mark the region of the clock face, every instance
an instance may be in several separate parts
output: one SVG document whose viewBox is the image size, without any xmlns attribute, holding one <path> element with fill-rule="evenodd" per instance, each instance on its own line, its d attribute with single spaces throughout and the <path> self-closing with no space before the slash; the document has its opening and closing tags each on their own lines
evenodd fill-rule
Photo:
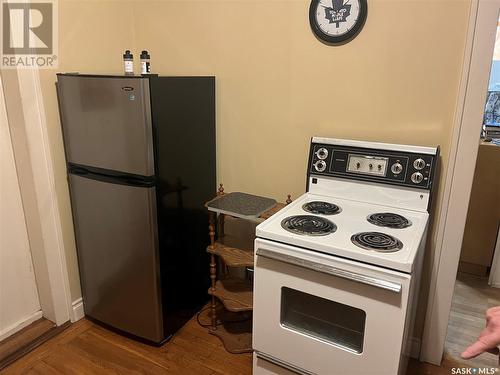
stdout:
<svg viewBox="0 0 500 375">
<path fill-rule="evenodd" d="M 318 38 L 328 43 L 339 43 L 344 42 L 354 37 L 361 29 L 366 18 L 367 10 L 366 0 L 312 0 L 309 11 L 309 16 L 312 29 Z"/>
</svg>

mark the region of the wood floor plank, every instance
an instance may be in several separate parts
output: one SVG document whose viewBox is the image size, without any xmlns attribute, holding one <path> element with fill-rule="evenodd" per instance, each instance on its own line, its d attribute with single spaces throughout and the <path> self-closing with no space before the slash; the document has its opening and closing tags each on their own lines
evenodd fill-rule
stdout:
<svg viewBox="0 0 500 375">
<path fill-rule="evenodd" d="M 500 289 L 489 287 L 487 278 L 480 277 L 459 273 L 455 285 L 445 345 L 445 356 L 452 362 L 467 367 L 498 367 L 498 357 L 489 353 L 484 353 L 476 358 L 467 361 L 461 360 L 460 355 L 467 346 L 475 341 L 485 326 L 485 313 L 488 308 L 500 305 Z"/>
<path fill-rule="evenodd" d="M 161 367 L 167 368 L 171 367 L 171 363 L 167 361 L 158 348 L 154 347 L 120 336 L 117 334 L 97 325 L 92 328 L 91 332 L 95 335 L 109 343 L 131 352 L 141 357 L 145 358 Z"/>
<path fill-rule="evenodd" d="M 46 364 L 58 372 L 65 375 L 76 374 L 82 374 L 103 375 L 108 374 L 111 372 L 104 367 L 100 367 L 90 360 L 76 352 L 69 347 L 60 346 L 58 350 L 45 357 L 42 362 Z"/>
<path fill-rule="evenodd" d="M 409 363 L 406 375 L 451 375 L 451 368 L 462 367 L 463 365 L 447 358 L 445 358 L 441 366 L 437 366 L 430 364 L 417 361 L 419 360 L 411 359 Z"/>
<path fill-rule="evenodd" d="M 172 360 L 167 357 L 161 348 L 154 347 L 123 337 L 96 325 L 93 327 L 91 332 L 104 340 L 125 350 L 127 350 L 166 369 L 170 373 L 178 373 L 182 372 L 182 368 L 176 359 Z M 199 371 L 211 374 L 211 371 L 206 372 L 204 368 Z M 166 344 L 170 346 L 170 343 Z"/>
<path fill-rule="evenodd" d="M 65 375 L 60 372 L 49 365 L 43 362 L 37 362 L 32 367 L 25 369 L 22 373 L 21 371 L 20 375 Z"/>
<path fill-rule="evenodd" d="M 183 337 L 180 335 L 173 338 L 170 345 L 165 348 L 174 345 L 179 348 L 179 351 L 191 352 L 193 358 L 197 360 L 202 362 L 206 360 L 210 356 L 214 350 L 213 346 L 208 345 L 200 340 L 190 340 Z"/>
<path fill-rule="evenodd" d="M 162 352 L 166 359 L 176 364 L 178 368 L 192 374 L 198 374 L 209 375 L 214 373 L 214 371 L 208 367 L 207 367 L 205 362 L 191 352 L 186 352 L 186 350 L 171 342 L 170 342 L 162 348 Z"/>
<path fill-rule="evenodd" d="M 10 356 L 17 351 L 28 345 L 55 327 L 54 323 L 44 318 L 40 318 L 42 319 L 37 320 L 13 335 L 0 342 L 0 364 L 5 359 Z"/>
<path fill-rule="evenodd" d="M 19 360 L 11 364 L 6 369 L 2 370 L 2 374 L 19 374 L 32 367 L 38 362 L 42 361 L 44 357 L 51 354 L 60 345 L 64 345 L 69 340 L 83 332 L 91 327 L 93 323 L 86 320 L 80 320 L 80 321 L 72 325 L 65 330 L 24 356 Z"/>
<path fill-rule="evenodd" d="M 89 360 L 99 367 L 110 371 L 110 373 L 126 374 L 145 373 L 156 375 L 165 374 L 166 369 L 144 358 L 101 339 L 96 335 L 91 332 L 87 331 L 70 341 L 67 345 L 71 347 L 73 351 Z"/>
<path fill-rule="evenodd" d="M 219 351 L 214 351 L 206 361 L 205 364 L 207 366 L 218 373 L 225 373 L 237 375 L 247 375 L 251 374 L 252 362 L 252 357 L 250 353 L 238 354 L 233 354 L 225 352 Z"/>
</svg>

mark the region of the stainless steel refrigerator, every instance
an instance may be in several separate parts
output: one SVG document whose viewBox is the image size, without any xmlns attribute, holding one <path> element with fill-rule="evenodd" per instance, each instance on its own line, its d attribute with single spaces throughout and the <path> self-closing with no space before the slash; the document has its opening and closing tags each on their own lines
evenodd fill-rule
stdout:
<svg viewBox="0 0 500 375">
<path fill-rule="evenodd" d="M 87 318 L 128 336 L 154 344 L 160 344 L 166 340 L 199 310 L 207 300 L 209 281 L 209 264 L 206 249 L 208 242 L 208 215 L 203 205 L 216 192 L 215 149 L 215 77 L 133 77 L 74 74 L 57 74 L 57 87 L 67 166 L 84 308 Z"/>
</svg>

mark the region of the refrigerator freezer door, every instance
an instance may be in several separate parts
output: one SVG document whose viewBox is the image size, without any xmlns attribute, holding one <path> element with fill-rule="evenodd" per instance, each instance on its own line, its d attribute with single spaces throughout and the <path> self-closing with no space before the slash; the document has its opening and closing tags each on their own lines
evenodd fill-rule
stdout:
<svg viewBox="0 0 500 375">
<path fill-rule="evenodd" d="M 61 119 L 65 144 L 67 162 L 83 165 L 147 176 L 154 175 L 154 160 L 149 89 L 149 80 L 144 78 L 106 77 L 75 75 L 58 75 L 58 93 Z"/>
<path fill-rule="evenodd" d="M 158 343 L 164 340 L 161 301 L 161 295 L 156 215 L 156 192 L 154 187 L 136 187 L 110 183 L 70 174 L 70 183 L 72 204 L 84 305 L 86 315 L 101 322 L 144 339 Z"/>
</svg>

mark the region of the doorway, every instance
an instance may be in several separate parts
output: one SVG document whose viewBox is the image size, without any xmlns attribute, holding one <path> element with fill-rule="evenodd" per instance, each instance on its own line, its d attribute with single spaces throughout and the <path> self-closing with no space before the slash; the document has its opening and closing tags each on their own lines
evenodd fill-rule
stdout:
<svg viewBox="0 0 500 375">
<path fill-rule="evenodd" d="M 471 194 L 478 151 L 479 136 L 484 118 L 490 72 L 500 9 L 500 0 L 473 0 L 471 4 L 460 87 L 454 122 L 454 128 L 451 140 L 448 169 L 443 191 L 442 208 L 438 223 L 436 239 L 436 250 L 433 256 L 431 274 L 430 289 L 420 355 L 420 360 L 439 365 L 443 358 L 448 326 L 462 245 L 462 241 L 468 212 L 468 204 Z"/>
<path fill-rule="evenodd" d="M 18 358 L 23 350 L 34 342 L 55 328 L 55 324 L 43 316 L 35 274 L 23 203 L 20 188 L 4 96 L 3 83 L 0 76 L 0 223 L 0 366 L 0 370 Z"/>
<path fill-rule="evenodd" d="M 41 305 L 39 300 L 24 213 L 15 163 L 2 88 L 2 81 L 0 77 L 0 207 L 0 226 L 1 230 L 0 241 L 0 294 L 1 298 L 0 309 L 0 342 L 14 333 L 42 317 Z"/>
<path fill-rule="evenodd" d="M 500 19 L 498 19 L 496 37 L 483 117 L 481 135 L 478 131 L 478 142 L 477 157 L 463 237 L 457 274 L 454 289 L 444 348 L 445 357 L 456 362 L 463 362 L 459 355 L 467 346 L 475 341 L 485 326 L 485 314 L 488 308 L 500 306 L 500 256 L 497 252 L 500 217 Z M 498 356 L 486 352 L 477 357 L 463 363 L 468 366 L 483 367 L 498 367 Z"/>
<path fill-rule="evenodd" d="M 1 200 L 2 210 L 0 232 L 0 340 L 4 339 L 0 345 L 0 369 L 12 361 L 14 357 L 39 344 L 41 335 L 45 338 L 69 325 L 71 306 L 68 278 L 54 186 L 51 160 L 45 123 L 38 71 L 34 69 L 19 71 L 12 69 L 0 71 L 0 108 L 2 169 Z M 28 340 L 19 340 L 19 335 L 28 333 Z M 14 350 L 20 344 L 19 350 Z"/>
</svg>

